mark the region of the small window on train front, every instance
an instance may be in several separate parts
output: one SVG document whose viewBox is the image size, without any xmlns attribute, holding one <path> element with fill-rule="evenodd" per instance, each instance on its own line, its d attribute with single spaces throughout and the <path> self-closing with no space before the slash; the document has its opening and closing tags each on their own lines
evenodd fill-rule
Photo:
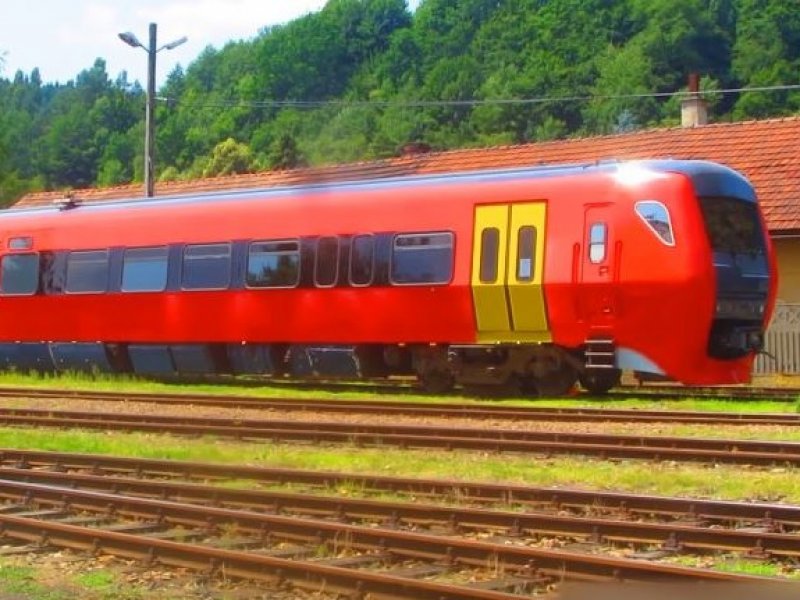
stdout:
<svg viewBox="0 0 800 600">
<path fill-rule="evenodd" d="M 7 295 L 32 295 L 37 292 L 39 280 L 39 255 L 35 253 L 5 255 L 0 262 L 0 293 Z"/>
<path fill-rule="evenodd" d="M 657 237 L 660 241 L 666 245 L 671 246 L 675 245 L 672 225 L 668 209 L 662 202 L 651 200 L 637 202 L 635 206 L 636 212 L 648 227 Z"/>
<path fill-rule="evenodd" d="M 166 247 L 151 247 L 147 248 L 135 248 L 125 250 L 123 265 L 121 291 L 126 292 L 153 292 L 162 291 L 166 288 L 168 267 L 168 251 Z"/>
<path fill-rule="evenodd" d="M 536 239 L 537 232 L 535 227 L 531 226 L 524 226 L 519 228 L 518 233 L 517 272 L 517 281 L 529 282 L 533 280 L 535 275 L 534 268 Z"/>
<path fill-rule="evenodd" d="M 607 227 L 605 223 L 595 223 L 591 225 L 589 235 L 589 258 L 591 262 L 596 264 L 602 262 L 606 258 L 607 235 Z"/>
<path fill-rule="evenodd" d="M 105 293 L 108 288 L 109 266 L 109 254 L 107 250 L 89 251 L 70 252 L 67 261 L 67 270 L 65 292 L 70 293 Z"/>
<path fill-rule="evenodd" d="M 499 229 L 493 227 L 483 229 L 481 235 L 480 264 L 479 279 L 481 283 L 492 283 L 497 280 L 499 248 Z"/>
<path fill-rule="evenodd" d="M 186 290 L 212 290 L 225 289 L 229 286 L 231 277 L 231 246 L 227 243 L 214 244 L 190 245 L 185 247 L 183 259 L 182 288 Z"/>
<path fill-rule="evenodd" d="M 453 268 L 453 234 L 448 232 L 440 233 L 410 234 L 397 235 L 394 240 L 391 267 L 391 282 L 398 285 L 415 284 L 445 284 L 451 280 Z"/>
<path fill-rule="evenodd" d="M 349 271 L 349 279 L 352 286 L 367 286 L 371 284 L 373 280 L 374 268 L 375 241 L 374 236 L 370 234 L 353 236 L 351 245 L 351 249 Z"/>
<path fill-rule="evenodd" d="M 289 288 L 298 286 L 300 270 L 300 253 L 298 240 L 280 240 L 255 242 L 250 245 L 248 256 L 246 286 L 253 288 Z"/>
<path fill-rule="evenodd" d="M 337 283 L 339 256 L 339 239 L 336 237 L 323 237 L 318 239 L 316 252 L 314 278 L 316 286 L 321 287 L 332 287 Z"/>
</svg>

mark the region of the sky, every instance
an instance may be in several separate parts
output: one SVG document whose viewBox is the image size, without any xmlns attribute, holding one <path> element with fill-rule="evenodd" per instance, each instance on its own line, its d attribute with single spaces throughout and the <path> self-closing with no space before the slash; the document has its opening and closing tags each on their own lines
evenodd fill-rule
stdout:
<svg viewBox="0 0 800 600">
<path fill-rule="evenodd" d="M 157 23 L 157 47 L 186 36 L 189 41 L 173 50 L 161 50 L 157 56 L 157 85 L 161 85 L 175 66 L 180 64 L 185 68 L 209 45 L 219 49 L 228 42 L 253 38 L 265 26 L 283 23 L 322 8 L 326 0 L 0 0 L 0 55 L 4 56 L 0 77 L 12 78 L 19 69 L 28 74 L 38 66 L 43 81 L 64 83 L 75 78 L 80 71 L 91 68 L 97 57 L 106 60 L 106 70 L 113 81 L 121 71 L 127 71 L 130 83 L 137 80 L 145 87 L 147 72 L 147 54 L 143 49 L 129 47 L 118 38 L 118 32 L 132 32 L 145 47 L 149 42 L 149 23 Z M 413 11 L 421 0 L 407 0 Z"/>
</svg>

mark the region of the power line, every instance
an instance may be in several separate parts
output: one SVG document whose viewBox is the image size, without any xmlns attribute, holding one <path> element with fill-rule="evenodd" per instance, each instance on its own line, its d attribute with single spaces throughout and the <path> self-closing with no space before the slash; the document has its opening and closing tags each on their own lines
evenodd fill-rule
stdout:
<svg viewBox="0 0 800 600">
<path fill-rule="evenodd" d="M 277 100 L 243 101 L 239 100 L 195 103 L 184 103 L 174 98 L 158 97 L 157 100 L 171 104 L 178 104 L 195 108 L 268 108 L 272 107 L 315 108 L 336 107 L 341 108 L 360 107 L 393 108 L 465 107 L 471 107 L 493 105 L 529 105 L 571 102 L 584 102 L 651 98 L 690 97 L 713 95 L 724 95 L 738 93 L 747 93 L 800 90 L 800 84 L 702 90 L 698 92 L 681 91 L 673 92 L 655 92 L 631 94 L 600 95 L 545 96 L 529 98 L 516 98 L 453 100 L 362 101 L 334 100 Z"/>
</svg>

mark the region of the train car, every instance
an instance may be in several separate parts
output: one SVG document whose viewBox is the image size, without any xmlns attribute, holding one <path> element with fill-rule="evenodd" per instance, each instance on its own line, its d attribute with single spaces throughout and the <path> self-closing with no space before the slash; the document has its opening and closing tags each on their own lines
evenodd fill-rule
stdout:
<svg viewBox="0 0 800 600">
<path fill-rule="evenodd" d="M 616 385 L 624 368 L 691 384 L 746 383 L 776 298 L 775 260 L 753 189 L 744 177 L 723 165 L 699 161 L 640 161 L 483 171 L 233 191 L 201 195 L 80 204 L 73 197 L 48 208 L 2 211 L 0 223 L 0 366 L 25 370 L 91 370 L 159 375 L 219 373 L 332 377 L 380 377 L 401 374 L 416 375 L 429 390 L 441 391 L 458 384 L 470 387 L 500 386 L 540 395 L 563 394 L 579 383 L 596 393 Z"/>
</svg>

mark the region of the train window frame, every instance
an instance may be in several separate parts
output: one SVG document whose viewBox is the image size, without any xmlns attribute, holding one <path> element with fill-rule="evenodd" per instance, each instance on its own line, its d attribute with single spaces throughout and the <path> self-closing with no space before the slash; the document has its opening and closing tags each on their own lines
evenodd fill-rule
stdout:
<svg viewBox="0 0 800 600">
<path fill-rule="evenodd" d="M 428 286 L 447 285 L 452 281 L 454 274 L 455 242 L 455 234 L 451 231 L 441 231 L 397 233 L 393 236 L 389 278 L 390 283 L 395 286 Z M 447 277 L 430 281 L 420 280 L 406 281 L 398 280 L 396 267 L 398 256 L 402 256 L 406 253 L 417 252 L 424 250 L 435 250 L 443 248 L 449 250 Z M 448 241 L 447 245 L 411 244 L 406 247 L 399 246 L 398 242 L 405 240 L 411 240 L 415 238 L 433 238 L 437 236 L 446 236 Z M 401 248 L 398 254 L 398 247 Z"/>
<path fill-rule="evenodd" d="M 538 239 L 538 231 L 536 227 L 532 225 L 521 225 L 517 231 L 517 254 L 516 277 L 517 281 L 528 283 L 534 281 L 536 276 L 536 254 Z M 529 240 L 523 239 L 523 233 L 532 232 Z M 527 256 L 523 259 L 523 249 Z M 523 274 L 523 266 L 526 270 Z M 523 246 L 524 241 L 526 242 Z"/>
<path fill-rule="evenodd" d="M 245 285 L 246 289 L 256 290 L 273 289 L 293 289 L 299 287 L 302 266 L 300 238 L 280 238 L 278 239 L 254 240 L 248 245 L 248 249 L 245 270 Z M 295 278 L 293 284 L 287 285 L 255 285 L 251 283 L 250 274 L 251 261 L 253 254 L 253 247 L 260 245 L 273 245 L 278 246 L 282 244 L 293 244 L 295 249 L 291 250 L 278 248 L 274 250 L 262 251 L 261 254 L 279 255 L 277 256 L 289 255 L 295 257 L 293 262 Z"/>
<path fill-rule="evenodd" d="M 676 245 L 674 231 L 671 220 L 671 213 L 665 204 L 657 200 L 648 199 L 637 201 L 633 207 L 637 215 L 647 227 L 656 237 L 660 242 L 669 247 L 673 247 Z M 661 210 L 663 214 L 661 216 L 665 217 L 666 221 L 658 221 L 661 223 L 666 223 L 666 231 L 659 230 L 643 212 L 645 205 L 649 207 L 653 207 Z"/>
<path fill-rule="evenodd" d="M 39 289 L 40 271 L 40 256 L 39 252 L 17 252 L 3 255 L 0 259 L 0 295 L 5 296 L 32 296 L 37 294 Z M 7 259 L 19 258 L 22 257 L 35 257 L 35 270 L 34 285 L 31 291 L 17 292 L 9 292 L 4 289 L 7 276 L 5 271 Z"/>
<path fill-rule="evenodd" d="M 351 286 L 356 287 L 367 287 L 373 284 L 375 277 L 376 249 L 376 235 L 369 233 L 367 234 L 358 234 L 353 236 L 350 247 L 350 254 L 348 262 L 348 281 Z M 369 275 L 366 282 L 356 281 L 353 276 L 353 270 L 354 258 L 356 251 L 357 242 L 362 239 L 366 239 L 370 240 Z"/>
<path fill-rule="evenodd" d="M 321 236 L 316 241 L 315 247 L 314 268 L 313 278 L 315 286 L 321 288 L 331 288 L 337 285 L 339 278 L 339 263 L 341 252 L 341 241 L 339 236 Z M 331 241 L 335 241 L 335 254 L 332 258 L 332 264 L 322 265 L 326 267 L 330 267 L 333 276 L 331 281 L 320 282 L 319 278 L 320 268 L 320 259 L 321 255 L 320 251 L 321 243 Z M 323 260 L 330 261 L 331 256 L 325 256 Z"/>
<path fill-rule="evenodd" d="M 166 288 L 168 283 L 169 261 L 169 247 L 165 245 L 163 246 L 152 246 L 125 248 L 123 255 L 120 285 L 120 291 L 124 293 L 136 293 L 163 292 Z M 163 283 L 160 279 L 160 287 L 142 287 L 133 289 L 125 286 L 126 276 L 126 269 L 130 263 L 128 260 L 132 253 L 154 251 L 162 251 L 163 249 Z M 160 260 L 162 257 L 156 257 Z"/>
<path fill-rule="evenodd" d="M 500 231 L 499 227 L 486 227 L 481 230 L 479 262 L 479 281 L 484 284 L 491 284 L 497 282 L 499 274 Z M 487 253 L 487 233 L 492 233 L 495 235 L 494 244 L 491 254 Z"/>
<path fill-rule="evenodd" d="M 110 253 L 108 249 L 95 249 L 91 250 L 69 251 L 66 262 L 66 274 L 64 286 L 64 293 L 77 295 L 84 294 L 100 294 L 108 292 L 110 277 Z M 91 262 L 104 263 L 103 273 L 104 285 L 93 287 L 89 289 L 70 289 L 71 278 L 74 284 L 76 275 L 74 269 L 78 265 L 85 263 L 93 263 Z M 104 260 L 83 260 L 90 255 L 104 255 Z"/>
<path fill-rule="evenodd" d="M 198 243 L 188 244 L 184 246 L 181 258 L 181 290 L 190 292 L 201 291 L 217 291 L 229 289 L 231 284 L 232 276 L 232 244 L 229 242 L 212 242 L 208 243 Z M 189 257 L 188 255 L 191 251 L 203 248 L 211 248 L 214 247 L 227 248 L 227 277 L 224 285 L 209 287 L 210 286 L 198 287 L 188 286 L 186 281 L 187 273 L 187 257 L 190 265 L 192 260 L 199 260 L 206 257 Z"/>
<path fill-rule="evenodd" d="M 589 259 L 592 264 L 598 264 L 604 262 L 607 256 L 608 226 L 606 222 L 594 222 L 589 226 L 588 243 L 588 255 Z M 598 238 L 596 234 L 597 231 L 602 235 Z"/>
</svg>

